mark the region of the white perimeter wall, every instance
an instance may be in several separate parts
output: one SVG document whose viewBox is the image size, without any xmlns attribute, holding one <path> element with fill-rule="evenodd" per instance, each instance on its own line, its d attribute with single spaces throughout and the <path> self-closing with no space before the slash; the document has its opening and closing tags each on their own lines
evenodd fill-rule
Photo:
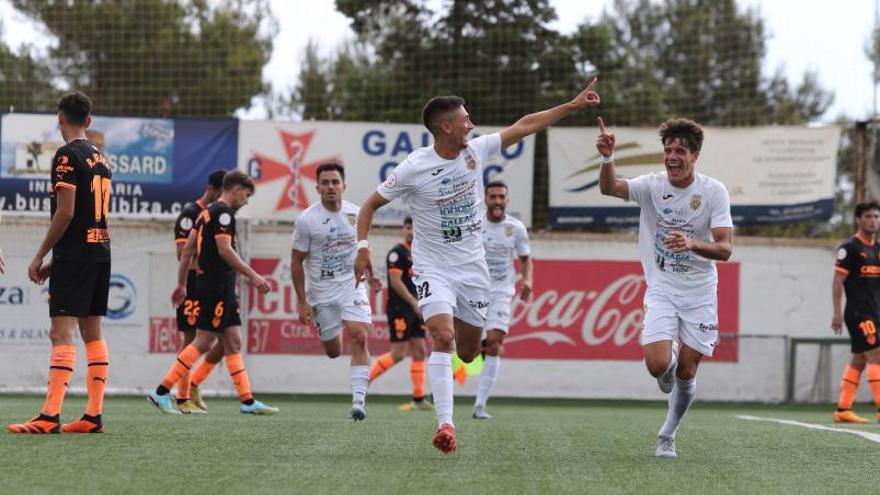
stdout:
<svg viewBox="0 0 880 495">
<path fill-rule="evenodd" d="M 806 241 L 797 244 L 737 238 L 733 260 L 740 263 L 739 333 L 743 335 L 828 337 L 831 313 L 830 290 L 835 244 Z M 149 318 L 174 315 L 168 299 L 174 284 L 176 266 L 169 222 L 117 222 L 112 225 L 114 268 L 132 279 L 136 296 L 126 295 L 137 305 L 131 314 L 117 321 L 107 321 L 106 334 L 111 354 L 110 391 L 141 392 L 155 387 L 173 360 L 173 353 L 149 353 Z M 49 321 L 44 292 L 26 281 L 26 267 L 45 230 L 47 221 L 5 218 L 0 226 L 0 244 L 7 258 L 7 274 L 0 276 L 0 359 L 0 391 L 38 390 L 45 385 L 49 346 L 47 335 Z M 647 399 L 661 399 L 655 381 L 647 374 L 641 361 L 593 360 L 504 359 L 495 391 L 496 396 Z M 742 337 L 737 363 L 705 363 L 698 374 L 701 399 L 779 401 L 784 397 L 784 350 L 783 339 Z M 252 382 L 256 391 L 302 393 L 349 393 L 347 359 L 330 360 L 317 355 L 263 354 L 245 356 Z M 638 260 L 636 236 L 541 233 L 533 235 L 532 249 L 535 258 L 553 260 Z M 249 257 L 289 258 L 289 226 L 254 225 L 245 251 Z M 796 396 L 799 400 L 815 400 L 813 386 L 816 376 L 817 347 L 802 347 L 799 357 Z M 408 364 L 397 365 L 371 387 L 371 393 L 405 395 L 410 391 Z M 382 256 L 400 238 L 397 230 L 376 230 L 371 239 L 376 265 L 382 265 Z M 839 378 L 849 353 L 847 346 L 837 346 L 832 353 L 830 393 L 836 396 Z M 204 387 L 219 393 L 233 392 L 224 368 L 216 371 Z M 85 356 L 81 346 L 72 390 L 82 390 Z M 456 393 L 473 396 L 477 379 L 473 378 Z M 859 398 L 867 398 L 864 386 Z M 8 298 L 21 292 L 22 297 Z"/>
</svg>

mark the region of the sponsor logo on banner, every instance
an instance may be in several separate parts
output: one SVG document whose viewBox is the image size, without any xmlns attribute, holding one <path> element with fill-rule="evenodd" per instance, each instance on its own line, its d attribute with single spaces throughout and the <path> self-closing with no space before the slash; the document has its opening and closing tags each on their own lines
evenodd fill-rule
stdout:
<svg viewBox="0 0 880 495">
<path fill-rule="evenodd" d="M 137 291 L 134 283 L 131 279 L 124 275 L 119 273 L 113 273 L 110 278 L 109 287 L 107 313 L 107 318 L 113 320 L 122 320 L 132 315 L 135 311 L 137 307 Z"/>
<path fill-rule="evenodd" d="M 639 339 L 645 311 L 643 301 L 646 285 L 639 262 L 619 261 L 578 261 L 534 260 L 534 295 L 528 303 L 515 299 L 509 335 L 505 340 L 505 358 L 544 359 L 642 360 L 643 354 Z M 735 263 L 718 264 L 719 280 L 719 331 L 725 335 L 738 334 L 739 280 L 739 265 Z M 712 359 L 716 361 L 738 361 L 738 341 L 734 338 L 723 338 Z"/>
</svg>

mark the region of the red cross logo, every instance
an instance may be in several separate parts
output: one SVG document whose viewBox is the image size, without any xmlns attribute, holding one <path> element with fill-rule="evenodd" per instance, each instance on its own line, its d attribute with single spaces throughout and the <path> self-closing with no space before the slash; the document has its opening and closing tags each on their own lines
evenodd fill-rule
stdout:
<svg viewBox="0 0 880 495">
<path fill-rule="evenodd" d="M 275 213 L 290 208 L 304 209 L 308 207 L 309 203 L 303 179 L 308 179 L 313 182 L 317 181 L 315 173 L 317 168 L 320 164 L 339 157 L 329 157 L 307 162 L 306 158 L 309 146 L 316 130 L 300 134 L 289 133 L 279 129 L 279 133 L 286 155 L 286 161 L 280 161 L 274 158 L 252 151 L 253 159 L 258 161 L 260 169 L 259 178 L 254 182 L 258 185 L 280 180 L 286 181 L 284 190 L 275 207 Z"/>
</svg>

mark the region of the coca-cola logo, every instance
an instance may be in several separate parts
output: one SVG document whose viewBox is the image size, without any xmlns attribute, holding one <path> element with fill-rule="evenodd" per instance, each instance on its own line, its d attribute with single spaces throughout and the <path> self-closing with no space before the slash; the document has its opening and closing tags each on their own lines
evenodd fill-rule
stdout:
<svg viewBox="0 0 880 495">
<path fill-rule="evenodd" d="M 545 290 L 529 302 L 518 300 L 514 307 L 511 326 L 515 326 L 523 322 L 532 331 L 507 338 L 508 343 L 536 339 L 550 345 L 558 343 L 577 345 L 569 333 L 557 329 L 580 328 L 579 336 L 583 343 L 590 346 L 598 346 L 610 341 L 616 346 L 624 346 L 638 336 L 645 315 L 641 302 L 645 288 L 644 277 L 636 273 L 620 277 L 600 290 L 569 290 L 564 292 L 554 289 Z"/>
</svg>

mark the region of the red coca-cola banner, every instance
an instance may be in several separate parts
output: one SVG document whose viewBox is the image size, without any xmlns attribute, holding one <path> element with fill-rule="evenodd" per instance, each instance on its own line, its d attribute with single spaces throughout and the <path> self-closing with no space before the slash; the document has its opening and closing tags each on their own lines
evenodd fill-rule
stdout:
<svg viewBox="0 0 880 495">
<path fill-rule="evenodd" d="M 516 359 L 626 360 L 643 359 L 639 338 L 644 311 L 642 302 L 646 287 L 639 261 L 534 260 L 534 295 L 528 302 L 515 300 L 512 315 L 511 330 L 505 342 L 505 357 Z M 246 348 L 250 354 L 324 354 L 314 325 L 300 324 L 296 316 L 296 303 L 287 260 L 259 258 L 252 260 L 252 266 L 271 283 L 272 290 L 265 295 L 251 289 Z M 738 353 L 739 267 L 737 263 L 719 263 L 719 329 L 724 337 L 716 348 L 713 361 L 738 361 Z M 369 342 L 371 352 L 375 355 L 388 351 L 388 327 L 385 311 L 386 291 L 382 290 L 371 295 L 374 323 Z M 151 352 L 175 352 L 180 344 L 173 318 L 152 318 L 149 344 Z"/>
<path fill-rule="evenodd" d="M 514 305 L 510 332 L 505 342 L 505 358 L 533 359 L 641 360 L 643 356 L 639 338 L 644 313 L 643 302 L 646 286 L 639 261 L 575 261 L 535 260 L 534 297 L 528 302 L 517 300 Z M 738 334 L 739 280 L 739 265 L 735 263 L 718 264 L 719 279 L 718 296 L 720 333 L 729 335 Z M 738 361 L 738 340 L 734 337 L 722 338 L 712 360 L 721 361 Z"/>
</svg>

